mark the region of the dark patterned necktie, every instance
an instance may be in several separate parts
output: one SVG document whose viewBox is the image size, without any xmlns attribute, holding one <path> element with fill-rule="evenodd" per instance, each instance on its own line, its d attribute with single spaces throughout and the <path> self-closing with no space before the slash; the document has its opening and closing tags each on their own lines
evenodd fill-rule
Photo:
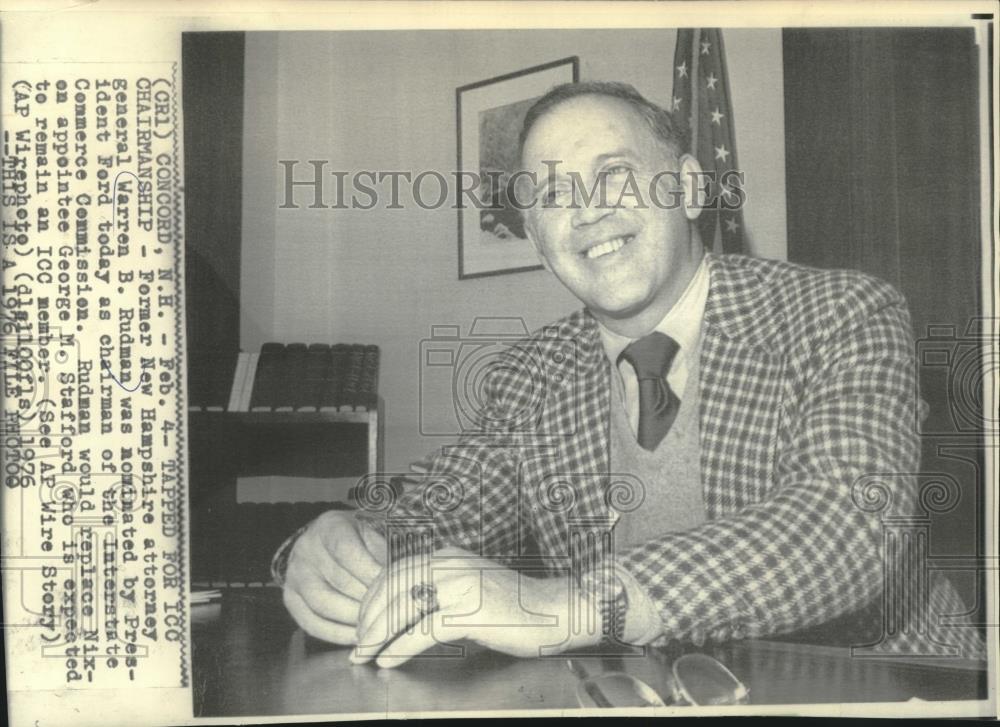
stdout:
<svg viewBox="0 0 1000 727">
<path fill-rule="evenodd" d="M 623 350 L 619 357 L 619 362 L 623 359 L 629 362 L 635 370 L 638 379 L 639 405 L 638 441 L 645 450 L 654 451 L 667 433 L 675 420 L 680 402 L 665 379 L 679 347 L 676 341 L 665 334 L 656 331 L 633 342 Z"/>
</svg>

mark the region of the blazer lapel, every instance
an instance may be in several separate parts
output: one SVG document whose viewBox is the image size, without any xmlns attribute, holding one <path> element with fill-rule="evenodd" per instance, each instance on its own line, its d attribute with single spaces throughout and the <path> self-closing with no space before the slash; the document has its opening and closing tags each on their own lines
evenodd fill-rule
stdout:
<svg viewBox="0 0 1000 727">
<path fill-rule="evenodd" d="M 702 487 L 708 517 L 718 517 L 765 498 L 772 480 L 782 409 L 785 361 L 774 341 L 784 319 L 755 271 L 729 258 L 709 254 L 710 289 L 702 329 L 699 391 L 701 399 L 700 424 Z M 566 318 L 551 334 L 569 345 L 572 355 L 551 370 L 560 379 L 557 385 L 550 380 L 539 431 L 545 433 L 522 461 L 522 480 L 538 527 L 536 531 L 553 565 L 570 556 L 570 530 L 606 527 L 610 512 L 605 498 L 609 494 L 611 370 L 600 341 L 596 320 L 585 310 Z"/>
<path fill-rule="evenodd" d="M 765 498 L 773 478 L 775 454 L 781 420 L 785 360 L 774 340 L 782 322 L 780 311 L 769 298 L 766 288 L 753 269 L 727 258 L 709 254 L 710 289 L 702 328 L 700 393 L 701 399 L 700 432 L 703 493 L 708 517 L 715 518 Z"/>
</svg>

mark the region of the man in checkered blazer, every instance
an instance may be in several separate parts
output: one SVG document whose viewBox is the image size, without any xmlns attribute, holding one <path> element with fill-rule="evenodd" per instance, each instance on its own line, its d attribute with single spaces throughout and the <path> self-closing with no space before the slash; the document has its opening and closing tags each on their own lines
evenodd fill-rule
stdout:
<svg viewBox="0 0 1000 727">
<path fill-rule="evenodd" d="M 909 319 L 904 298 L 887 284 L 858 272 L 812 270 L 784 262 L 706 253 L 695 224 L 701 206 L 697 161 L 687 155 L 668 114 L 622 84 L 578 84 L 554 89 L 529 111 L 522 136 L 522 161 L 535 175 L 525 229 L 546 266 L 586 307 L 518 344 L 490 373 L 482 416 L 459 441 L 429 460 L 424 484 L 396 496 L 372 485 L 360 516 L 329 512 L 290 541 L 275 558 L 288 609 L 307 632 L 330 641 L 357 645 L 353 658 L 392 667 L 440 642 L 467 638 L 508 653 L 527 656 L 613 641 L 635 644 L 759 637 L 791 632 L 863 611 L 880 619 L 884 584 L 893 577 L 883 547 L 883 516 L 911 513 L 917 505 L 909 474 L 919 472 L 918 407 Z M 929 621 L 917 624 L 922 646 L 894 634 L 873 645 L 888 651 L 968 653 L 970 631 L 945 635 Z M 657 380 L 630 363 L 646 355 L 636 341 L 666 341 L 671 357 Z M 602 185 L 617 196 L 579 203 L 578 182 Z M 941 583 L 932 594 L 931 608 L 958 610 Z M 621 203 L 630 184 L 659 203 Z M 424 618 L 433 628 L 406 630 Z"/>
</svg>

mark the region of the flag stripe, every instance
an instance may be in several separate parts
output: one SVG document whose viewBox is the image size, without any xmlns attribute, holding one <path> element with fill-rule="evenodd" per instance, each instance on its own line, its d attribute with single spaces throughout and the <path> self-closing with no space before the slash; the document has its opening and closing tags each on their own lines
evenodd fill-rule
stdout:
<svg viewBox="0 0 1000 727">
<path fill-rule="evenodd" d="M 724 182 L 738 184 L 730 174 L 738 169 L 731 97 L 722 34 L 720 29 L 679 29 L 675 53 L 673 73 L 672 113 L 678 126 L 685 129 L 689 145 L 705 171 L 714 174 L 714 178 L 708 186 L 712 205 L 703 211 L 699 219 L 699 226 L 706 245 L 713 246 L 717 229 L 720 230 L 723 252 L 746 252 L 742 211 L 723 206 Z M 737 196 L 729 196 L 732 202 L 740 201 Z"/>
</svg>

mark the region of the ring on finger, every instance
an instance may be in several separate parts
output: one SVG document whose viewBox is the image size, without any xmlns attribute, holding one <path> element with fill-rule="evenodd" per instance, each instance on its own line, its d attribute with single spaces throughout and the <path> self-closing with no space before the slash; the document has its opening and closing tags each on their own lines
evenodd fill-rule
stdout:
<svg viewBox="0 0 1000 727">
<path fill-rule="evenodd" d="M 436 587 L 425 582 L 414 585 L 411 589 L 410 594 L 418 609 L 422 614 L 426 614 L 438 610 L 439 606 Z"/>
</svg>

